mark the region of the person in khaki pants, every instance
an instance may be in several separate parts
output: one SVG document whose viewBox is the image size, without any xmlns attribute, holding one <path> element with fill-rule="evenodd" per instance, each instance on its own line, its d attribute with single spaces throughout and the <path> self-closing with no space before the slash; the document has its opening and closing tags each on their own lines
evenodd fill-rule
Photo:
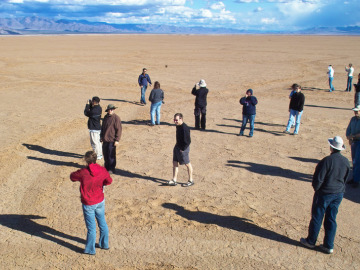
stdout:
<svg viewBox="0 0 360 270">
<path fill-rule="evenodd" d="M 99 106 L 100 101 L 100 97 L 94 96 L 90 101 L 89 99 L 85 107 L 84 114 L 89 118 L 88 121 L 88 127 L 90 135 L 90 143 L 94 151 L 97 155 L 97 160 L 102 159 L 103 155 L 102 150 L 102 146 L 100 140 L 101 125 L 100 122 L 102 113 L 102 109 L 100 105 Z"/>
</svg>

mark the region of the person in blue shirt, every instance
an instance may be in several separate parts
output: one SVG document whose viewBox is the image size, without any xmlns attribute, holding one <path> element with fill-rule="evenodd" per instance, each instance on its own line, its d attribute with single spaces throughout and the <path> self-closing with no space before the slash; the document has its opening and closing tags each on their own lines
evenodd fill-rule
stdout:
<svg viewBox="0 0 360 270">
<path fill-rule="evenodd" d="M 360 182 L 360 115 L 359 113 L 360 109 L 360 105 L 359 105 L 352 109 L 354 111 L 354 115 L 351 119 L 349 124 L 346 130 L 346 136 L 349 141 L 349 143 L 351 147 L 351 154 L 353 166 L 353 179 L 348 183 L 351 183 L 354 187 L 358 187 Z"/>
<path fill-rule="evenodd" d="M 143 68 L 143 70 L 142 74 L 139 75 L 138 79 L 138 83 L 140 87 L 141 91 L 141 96 L 140 103 L 146 105 L 145 94 L 148 84 L 149 82 L 150 86 L 152 85 L 150 77 L 147 73 L 147 69 L 145 68 Z"/>
<path fill-rule="evenodd" d="M 254 128 L 254 124 L 256 112 L 256 106 L 258 102 L 256 97 L 252 95 L 254 94 L 252 89 L 248 89 L 245 96 L 240 99 L 240 104 L 243 105 L 242 116 L 243 114 L 242 124 L 239 135 L 237 136 L 243 136 L 246 125 L 249 120 L 250 123 L 250 128 L 249 137 L 253 137 Z"/>
</svg>

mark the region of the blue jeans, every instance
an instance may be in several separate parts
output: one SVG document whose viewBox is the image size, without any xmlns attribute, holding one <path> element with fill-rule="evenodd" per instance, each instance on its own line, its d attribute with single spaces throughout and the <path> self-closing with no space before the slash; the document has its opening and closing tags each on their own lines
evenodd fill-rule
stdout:
<svg viewBox="0 0 360 270">
<path fill-rule="evenodd" d="M 352 76 L 348 76 L 347 85 L 346 91 L 347 91 L 351 92 L 352 88 L 352 81 L 353 77 Z"/>
<path fill-rule="evenodd" d="M 290 113 L 288 123 L 286 129 L 287 132 L 289 132 L 291 127 L 294 123 L 295 121 L 295 127 L 294 134 L 298 134 L 300 124 L 301 120 L 301 118 L 303 111 L 300 112 L 295 110 L 290 109 Z M 296 118 L 296 123 L 295 120 L 295 116 Z"/>
<path fill-rule="evenodd" d="M 354 141 L 351 145 L 351 154 L 353 165 L 353 179 L 355 183 L 360 183 L 360 141 Z"/>
<path fill-rule="evenodd" d="M 315 245 L 322 223 L 325 214 L 324 226 L 325 234 L 323 244 L 325 248 L 333 249 L 334 245 L 334 241 L 337 227 L 336 218 L 338 211 L 338 209 L 343 197 L 343 193 L 329 194 L 319 194 L 315 193 L 314 195 L 312 207 L 312 217 L 309 226 L 309 230 L 307 240 L 309 244 Z"/>
<path fill-rule="evenodd" d="M 153 103 L 152 102 L 150 109 L 151 120 L 151 124 L 155 125 L 155 112 L 156 114 L 156 124 L 160 125 L 160 111 L 162 103 L 162 101 L 159 102 Z"/>
<path fill-rule="evenodd" d="M 105 200 L 101 201 L 103 202 L 93 205 L 82 205 L 85 222 L 88 231 L 87 232 L 86 246 L 85 247 L 84 253 L 91 254 L 96 254 L 95 248 L 96 236 L 96 225 L 95 218 L 96 218 L 100 231 L 99 246 L 100 248 L 109 249 L 109 233 L 107 224 L 105 220 Z"/>
<path fill-rule="evenodd" d="M 330 92 L 335 91 L 334 87 L 332 82 L 333 82 L 334 77 L 329 77 L 329 84 Z"/>
<path fill-rule="evenodd" d="M 146 104 L 145 96 L 146 88 L 147 90 L 147 85 L 143 85 L 141 88 L 141 97 L 140 102 Z"/>
<path fill-rule="evenodd" d="M 255 114 L 253 115 L 247 115 L 243 114 L 242 124 L 240 132 L 240 135 L 243 135 L 246 125 L 249 120 L 250 123 L 250 129 L 249 136 L 253 136 L 254 128 Z"/>
</svg>

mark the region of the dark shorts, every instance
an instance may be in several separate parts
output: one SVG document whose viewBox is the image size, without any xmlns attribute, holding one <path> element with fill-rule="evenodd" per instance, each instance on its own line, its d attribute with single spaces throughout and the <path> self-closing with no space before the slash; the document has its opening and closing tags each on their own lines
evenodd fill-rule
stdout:
<svg viewBox="0 0 360 270">
<path fill-rule="evenodd" d="M 175 146 L 173 150 L 173 161 L 177 162 L 181 165 L 185 164 L 189 164 L 190 162 L 189 155 L 190 147 L 188 147 L 183 151 L 181 151 L 179 147 L 175 145 Z"/>
</svg>

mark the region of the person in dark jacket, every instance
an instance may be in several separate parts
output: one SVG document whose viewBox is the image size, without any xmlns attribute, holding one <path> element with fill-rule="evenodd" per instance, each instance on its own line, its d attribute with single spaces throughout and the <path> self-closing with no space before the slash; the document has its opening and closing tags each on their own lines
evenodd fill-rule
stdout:
<svg viewBox="0 0 360 270">
<path fill-rule="evenodd" d="M 151 102 L 150 112 L 151 120 L 151 126 L 154 126 L 155 124 L 155 112 L 156 114 L 156 124 L 159 125 L 160 125 L 160 112 L 161 106 L 164 102 L 164 93 L 162 89 L 160 89 L 160 84 L 157 80 L 154 84 L 154 88 L 151 92 L 149 97 L 149 101 Z"/>
<path fill-rule="evenodd" d="M 183 121 L 183 115 L 180 113 L 176 113 L 174 116 L 174 120 L 176 127 L 176 144 L 173 150 L 173 176 L 172 180 L 168 181 L 169 185 L 173 186 L 177 185 L 178 166 L 183 164 L 187 167 L 188 173 L 189 178 L 187 183 L 182 186 L 188 187 L 194 184 L 192 173 L 193 173 L 193 169 L 190 160 L 189 155 L 191 139 L 190 134 L 190 129 Z"/>
<path fill-rule="evenodd" d="M 324 216 L 325 216 L 324 224 L 325 234 L 323 243 L 320 247 L 324 252 L 329 254 L 333 253 L 335 235 L 337 226 L 336 219 L 337 213 L 345 191 L 345 185 L 349 176 L 350 168 L 349 160 L 345 157 L 341 155 L 341 151 L 345 149 L 342 138 L 338 135 L 333 138 L 328 138 L 331 154 L 320 161 L 316 167 L 315 172 L 313 176 L 312 185 L 315 192 L 313 199 L 311 215 L 312 215 L 309 226 L 307 238 L 301 238 L 300 241 L 303 245 L 309 248 L 314 248 L 317 240 Z"/>
<path fill-rule="evenodd" d="M 305 97 L 303 93 L 301 93 L 301 86 L 297 84 L 292 84 L 293 93 L 291 96 L 289 107 L 289 111 L 290 113 L 288 123 L 285 131 L 283 132 L 288 134 L 290 133 L 290 129 L 293 125 L 295 121 L 295 129 L 293 135 L 297 135 L 299 131 L 300 123 L 304 105 L 305 101 Z M 296 117 L 296 122 L 295 120 Z"/>
<path fill-rule="evenodd" d="M 95 96 L 91 99 L 93 100 L 88 100 L 84 110 L 84 114 L 89 118 L 88 121 L 88 127 L 90 135 L 90 143 L 93 149 L 97 155 L 97 159 L 102 159 L 103 156 L 102 151 L 102 146 L 100 140 L 101 124 L 100 122 L 102 113 L 102 109 L 100 105 L 99 106 L 100 101 L 100 97 Z"/>
<path fill-rule="evenodd" d="M 356 107 L 360 105 L 360 72 L 358 75 L 358 80 L 357 84 L 354 84 L 355 92 L 355 96 L 354 100 L 355 106 Z"/>
<path fill-rule="evenodd" d="M 105 211 L 104 186 L 112 184 L 112 179 L 106 169 L 96 163 L 97 156 L 94 151 L 87 151 L 84 158 L 87 164 L 87 166 L 70 174 L 70 178 L 72 182 L 79 181 L 80 183 L 80 189 L 83 212 L 84 217 L 87 230 L 87 236 L 84 254 L 95 255 L 96 251 L 95 249 L 96 235 L 96 220 L 97 220 L 100 232 L 99 247 L 106 250 L 109 249 L 109 232 L 105 217 Z"/>
<path fill-rule="evenodd" d="M 250 123 L 250 128 L 249 137 L 253 137 L 254 128 L 254 124 L 256 113 L 256 106 L 258 102 L 256 97 L 252 95 L 254 94 L 252 89 L 248 89 L 245 96 L 240 99 L 239 102 L 243 106 L 242 115 L 243 119 L 242 120 L 242 125 L 240 131 L 239 136 L 243 136 L 246 125 L 249 120 Z"/>
<path fill-rule="evenodd" d="M 122 127 L 121 120 L 119 116 L 115 114 L 116 107 L 112 104 L 108 104 L 106 111 L 107 113 L 104 118 L 101 131 L 100 138 L 103 143 L 104 166 L 108 171 L 111 174 L 115 172 L 116 162 L 116 147 L 119 143 L 122 133 Z"/>
<path fill-rule="evenodd" d="M 141 92 L 141 96 L 140 103 L 146 106 L 145 93 L 149 82 L 150 86 L 152 85 L 150 77 L 147 73 L 147 69 L 145 68 L 143 68 L 142 74 L 139 75 L 138 79 L 138 83 L 140 87 Z"/>
<path fill-rule="evenodd" d="M 206 83 L 205 80 L 200 80 L 193 88 L 191 93 L 196 96 L 195 103 L 194 116 L 195 114 L 195 128 L 205 130 L 206 128 L 206 113 L 207 99 L 207 95 L 209 91 L 206 87 Z M 196 89 L 198 85 L 199 89 Z M 200 118 L 201 115 L 201 120 Z"/>
</svg>

